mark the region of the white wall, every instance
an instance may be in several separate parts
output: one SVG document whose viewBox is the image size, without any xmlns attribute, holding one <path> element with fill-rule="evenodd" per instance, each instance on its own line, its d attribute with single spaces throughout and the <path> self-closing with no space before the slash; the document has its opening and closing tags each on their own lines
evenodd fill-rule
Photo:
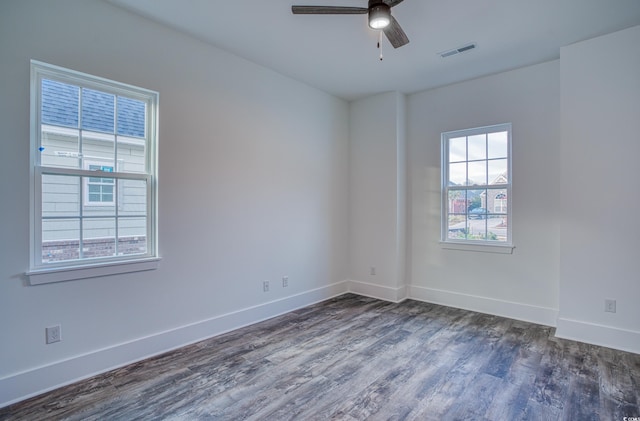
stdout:
<svg viewBox="0 0 640 421">
<path fill-rule="evenodd" d="M 344 292 L 348 275 L 348 105 L 343 101 L 99 1 L 75 0 L 40 1 L 6 0 L 0 3 L 0 119 L 1 134 L 0 180 L 0 405 L 90 374 Z M 30 58 L 154 90 L 160 91 L 159 180 L 159 231 L 161 260 L 159 270 L 29 287 L 23 275 L 28 268 L 29 64 Z M 45 346 L 45 327 L 61 323 L 63 342 Z M 262 292 L 262 280 L 271 280 L 271 292 Z M 282 288 L 280 277 L 289 275 L 289 288 Z"/>
<path fill-rule="evenodd" d="M 560 71 L 558 60 L 411 95 L 408 101 L 409 189 L 410 293 L 411 297 L 433 302 L 547 324 L 554 325 L 558 307 L 559 225 L 558 216 L 560 164 L 559 154 L 560 126 Z M 442 132 L 511 122 L 513 124 L 512 143 L 513 217 L 511 221 L 515 248 L 513 254 L 497 254 L 443 249 L 440 244 L 440 159 L 440 136 Z"/>
<path fill-rule="evenodd" d="M 405 279 L 406 187 L 406 127 L 405 96 L 396 92 L 389 92 L 361 99 L 350 104 L 350 186 L 350 286 L 351 291 L 393 301 L 402 300 L 406 295 Z M 376 268 L 373 275 L 371 268 Z"/>
<path fill-rule="evenodd" d="M 640 273 L 638 269 L 640 226 L 637 221 L 640 204 L 640 190 L 637 173 L 640 148 L 640 25 L 629 29 L 568 46 L 561 50 L 562 111 L 562 214 L 560 286 L 560 316 L 557 335 L 640 353 Z M 617 300 L 617 313 L 604 313 L 605 298 Z"/>
</svg>

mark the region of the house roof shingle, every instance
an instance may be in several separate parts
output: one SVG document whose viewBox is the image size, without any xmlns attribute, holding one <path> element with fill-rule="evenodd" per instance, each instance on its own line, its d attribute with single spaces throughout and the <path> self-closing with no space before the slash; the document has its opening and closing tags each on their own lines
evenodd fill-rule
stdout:
<svg viewBox="0 0 640 421">
<path fill-rule="evenodd" d="M 81 129 L 106 133 L 113 133 L 117 122 L 117 134 L 122 136 L 145 137 L 145 116 L 146 106 L 144 102 L 126 97 L 118 96 L 116 101 L 115 95 L 86 88 L 82 88 L 82 98 Z M 74 128 L 78 128 L 80 119 L 79 111 L 80 99 L 80 87 L 52 80 L 42 79 L 42 88 L 41 121 L 45 124 Z M 116 102 L 117 101 L 117 119 L 114 119 Z"/>
</svg>

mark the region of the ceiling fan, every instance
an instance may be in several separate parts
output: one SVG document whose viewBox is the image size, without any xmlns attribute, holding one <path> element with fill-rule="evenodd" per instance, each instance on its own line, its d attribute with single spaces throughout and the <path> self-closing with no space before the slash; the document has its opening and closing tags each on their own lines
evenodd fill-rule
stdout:
<svg viewBox="0 0 640 421">
<path fill-rule="evenodd" d="M 391 8 L 402 2 L 404 0 L 368 0 L 368 8 L 360 7 L 332 6 L 310 6 L 292 5 L 292 14 L 368 14 L 368 22 L 371 29 L 382 30 L 394 48 L 398 48 L 410 42 L 409 39 L 397 21 L 391 14 Z"/>
</svg>

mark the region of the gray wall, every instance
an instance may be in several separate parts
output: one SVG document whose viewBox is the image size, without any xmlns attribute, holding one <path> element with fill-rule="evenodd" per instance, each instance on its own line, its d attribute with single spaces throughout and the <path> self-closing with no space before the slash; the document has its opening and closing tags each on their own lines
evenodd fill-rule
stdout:
<svg viewBox="0 0 640 421">
<path fill-rule="evenodd" d="M 5 339 L 0 349 L 0 404 L 71 380 L 313 302 L 346 290 L 332 286 L 347 279 L 348 233 L 348 105 L 344 101 L 128 13 L 105 2 L 78 0 L 36 1 L 0 1 L 0 123 L 3 149 L 0 155 L 0 331 Z M 160 92 L 159 127 L 159 234 L 161 262 L 158 270 L 28 287 L 23 273 L 28 269 L 29 211 L 29 66 L 31 58 Z M 63 342 L 45 346 L 44 327 L 61 324 Z M 272 281 L 271 292 L 262 292 L 263 279 Z M 289 285 L 285 290 L 279 278 L 289 276 Z"/>
<path fill-rule="evenodd" d="M 640 275 L 638 269 L 640 226 L 636 221 L 640 200 L 637 172 L 640 147 L 640 25 L 626 30 L 567 46 L 561 52 L 562 108 L 562 177 L 561 220 L 560 317 L 558 323 L 558 335 L 640 352 Z M 604 299 L 617 300 L 617 313 L 604 312 Z"/>
<path fill-rule="evenodd" d="M 426 300 L 554 325 L 558 307 L 559 223 L 558 215 L 560 164 L 560 88 L 559 61 L 537 65 L 411 95 L 409 101 L 410 228 L 411 260 L 410 272 L 411 294 Z M 440 243 L 440 188 L 441 132 L 492 125 L 512 122 L 513 216 L 511 222 L 515 249 L 513 254 L 497 254 L 444 249 Z"/>
</svg>

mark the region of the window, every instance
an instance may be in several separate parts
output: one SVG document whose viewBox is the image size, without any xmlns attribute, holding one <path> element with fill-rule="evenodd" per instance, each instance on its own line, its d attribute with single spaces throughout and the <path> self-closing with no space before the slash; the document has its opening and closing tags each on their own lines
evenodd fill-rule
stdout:
<svg viewBox="0 0 640 421">
<path fill-rule="evenodd" d="M 110 206 L 114 206 L 114 195 L 115 179 L 102 177 L 88 177 L 85 189 L 85 206 L 102 206 L 106 205 Z M 85 167 L 91 171 L 114 172 L 113 165 L 101 165 L 98 163 L 85 162 Z"/>
<path fill-rule="evenodd" d="M 31 283 L 41 283 L 141 270 L 152 269 L 157 261 L 156 209 L 157 195 L 156 129 L 158 100 L 158 93 L 38 62 L 32 60 L 31 69 L 32 94 L 31 99 L 31 252 L 29 276 Z"/>
<path fill-rule="evenodd" d="M 512 248 L 511 222 L 511 123 L 493 126 L 442 133 L 442 240 L 444 244 L 457 245 L 503 246 Z"/>
</svg>

